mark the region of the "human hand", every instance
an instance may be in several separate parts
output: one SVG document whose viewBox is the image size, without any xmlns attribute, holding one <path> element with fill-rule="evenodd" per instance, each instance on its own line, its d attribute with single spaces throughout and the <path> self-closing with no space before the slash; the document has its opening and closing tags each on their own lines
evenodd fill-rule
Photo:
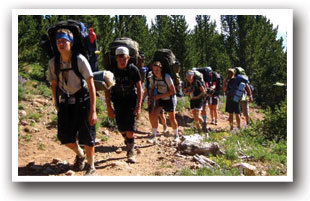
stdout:
<svg viewBox="0 0 310 201">
<path fill-rule="evenodd" d="M 92 126 L 96 124 L 97 118 L 97 116 L 96 111 L 91 111 L 89 114 L 88 120 L 90 125 Z"/>
<path fill-rule="evenodd" d="M 115 113 L 113 109 L 111 107 L 107 107 L 108 116 L 111 118 L 114 118 L 115 117 Z"/>
</svg>

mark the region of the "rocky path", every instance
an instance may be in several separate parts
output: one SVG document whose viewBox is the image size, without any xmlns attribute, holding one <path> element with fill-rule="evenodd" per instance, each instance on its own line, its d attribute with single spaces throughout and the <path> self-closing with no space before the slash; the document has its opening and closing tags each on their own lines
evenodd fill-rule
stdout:
<svg viewBox="0 0 310 201">
<path fill-rule="evenodd" d="M 154 145 L 147 142 L 148 136 L 151 129 L 147 113 L 144 109 L 140 118 L 137 124 L 138 131 L 135 135 L 136 148 L 135 151 L 137 164 L 130 164 L 126 162 L 126 154 L 122 136 L 116 130 L 100 127 L 97 130 L 97 137 L 95 150 L 96 154 L 95 158 L 97 171 L 97 176 L 141 176 L 178 175 L 183 168 L 196 169 L 202 167 L 201 163 L 197 162 L 192 156 L 181 155 L 177 150 L 177 145 L 173 140 L 173 136 L 161 133 L 162 129 L 161 124 L 159 127 L 158 144 Z M 68 176 L 75 175 L 77 176 L 84 175 L 85 171 L 75 172 L 71 170 L 71 165 L 73 164 L 75 155 L 72 151 L 65 147 L 61 146 L 56 136 L 57 132 L 55 122 L 56 113 L 52 105 L 52 100 L 36 95 L 33 99 L 24 101 L 23 106 L 19 111 L 18 163 L 19 169 L 18 173 L 20 176 L 27 175 L 47 175 Z M 190 111 L 186 110 L 176 116 L 183 119 L 178 119 L 180 123 L 180 133 L 182 134 L 185 129 L 190 126 L 192 121 Z M 220 113 L 218 126 L 208 124 L 208 128 L 213 130 L 218 129 L 223 130 L 228 129 L 227 115 Z M 171 127 L 169 127 L 170 134 L 172 132 Z"/>
</svg>

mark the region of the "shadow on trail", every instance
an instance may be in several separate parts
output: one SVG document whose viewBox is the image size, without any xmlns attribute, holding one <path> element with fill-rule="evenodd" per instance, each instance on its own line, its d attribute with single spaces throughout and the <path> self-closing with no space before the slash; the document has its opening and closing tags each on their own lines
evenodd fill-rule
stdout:
<svg viewBox="0 0 310 201">
<path fill-rule="evenodd" d="M 179 113 L 176 113 L 176 119 L 179 125 L 180 126 L 185 127 L 189 127 L 192 125 L 188 125 L 194 121 L 193 118 L 186 115 L 183 115 Z M 169 119 L 167 119 L 167 124 L 170 126 L 171 125 Z"/>
<path fill-rule="evenodd" d="M 120 147 L 112 146 L 96 146 L 95 148 L 95 152 L 105 153 L 114 152 Z"/>
<path fill-rule="evenodd" d="M 117 161 L 122 160 L 128 158 L 126 157 L 121 157 L 117 158 L 111 158 L 98 161 L 95 162 L 96 169 L 104 169 L 108 167 L 112 167 L 116 165 L 112 163 L 102 166 L 99 166 L 100 164 L 105 163 L 111 161 Z"/>
<path fill-rule="evenodd" d="M 72 169 L 72 166 L 68 163 L 64 164 L 64 163 L 55 164 L 47 163 L 43 165 L 37 165 L 33 163 L 30 163 L 26 166 L 22 167 L 18 167 L 18 175 L 21 176 L 41 176 L 58 175 L 66 173 L 67 171 Z"/>
</svg>

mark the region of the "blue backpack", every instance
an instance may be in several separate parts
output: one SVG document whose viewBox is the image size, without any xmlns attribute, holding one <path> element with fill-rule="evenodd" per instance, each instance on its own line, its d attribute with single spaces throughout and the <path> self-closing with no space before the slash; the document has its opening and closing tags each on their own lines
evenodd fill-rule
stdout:
<svg viewBox="0 0 310 201">
<path fill-rule="evenodd" d="M 249 81 L 247 76 L 239 74 L 236 77 L 231 89 L 230 90 L 228 94 L 228 96 L 234 96 L 236 95 L 238 91 L 242 91 L 242 93 L 245 87 L 247 83 L 248 84 Z M 235 101 L 235 102 L 239 102 L 241 98 L 240 97 L 239 101 Z M 234 100 L 238 100 L 238 96 L 237 98 Z M 242 95 L 243 94 L 239 95 L 242 96 Z"/>
</svg>

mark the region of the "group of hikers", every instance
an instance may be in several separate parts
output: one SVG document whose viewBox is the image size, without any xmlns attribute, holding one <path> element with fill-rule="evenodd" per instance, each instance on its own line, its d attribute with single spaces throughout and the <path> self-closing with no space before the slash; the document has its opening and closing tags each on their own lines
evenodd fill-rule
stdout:
<svg viewBox="0 0 310 201">
<path fill-rule="evenodd" d="M 91 176 L 96 174 L 95 161 L 95 146 L 97 114 L 96 109 L 96 91 L 94 81 L 94 74 L 91 65 L 83 55 L 71 50 L 75 42 L 74 36 L 69 29 L 62 28 L 57 30 L 55 37 L 56 44 L 59 54 L 49 60 L 48 79 L 51 84 L 54 103 L 58 113 L 58 138 L 60 142 L 75 152 L 76 156 L 74 165 L 74 169 L 78 171 L 86 170 L 85 175 Z M 139 118 L 144 99 L 148 96 L 148 107 L 149 117 L 152 129 L 148 142 L 156 144 L 159 116 L 165 132 L 168 130 L 164 112 L 167 112 L 173 130 L 174 140 L 179 143 L 180 139 L 176 117 L 176 106 L 177 102 L 176 87 L 171 75 L 163 72 L 163 65 L 159 60 L 154 60 L 150 63 L 145 82 L 145 88 L 143 85 L 140 72 L 137 66 L 130 62 L 130 50 L 124 46 L 120 46 L 115 49 L 115 65 L 113 72 L 116 84 L 104 93 L 108 116 L 116 119 L 117 127 L 124 139 L 127 153 L 127 163 L 136 163 L 134 150 L 135 142 L 134 134 L 136 130 L 135 123 Z M 219 89 L 223 88 L 227 98 L 225 111 L 229 113 L 230 128 L 233 129 L 233 114 L 235 114 L 238 128 L 240 128 L 240 101 L 235 101 L 237 95 L 229 91 L 236 90 L 242 90 L 242 95 L 249 98 L 240 97 L 244 102 L 242 110 L 249 124 L 248 102 L 253 100 L 248 81 L 244 81 L 244 88 L 240 89 L 234 80 L 240 80 L 236 69 L 229 69 L 221 87 L 214 77 L 219 75 L 214 72 L 210 66 L 204 69 L 206 74 L 199 73 L 199 69 L 194 68 L 186 72 L 186 79 L 184 83 L 184 93 L 190 97 L 190 108 L 192 112 L 197 132 L 208 133 L 207 124 L 207 105 L 210 111 L 211 124 L 218 125 L 217 107 L 219 102 Z M 84 145 L 85 151 L 81 148 L 80 144 Z"/>
</svg>

